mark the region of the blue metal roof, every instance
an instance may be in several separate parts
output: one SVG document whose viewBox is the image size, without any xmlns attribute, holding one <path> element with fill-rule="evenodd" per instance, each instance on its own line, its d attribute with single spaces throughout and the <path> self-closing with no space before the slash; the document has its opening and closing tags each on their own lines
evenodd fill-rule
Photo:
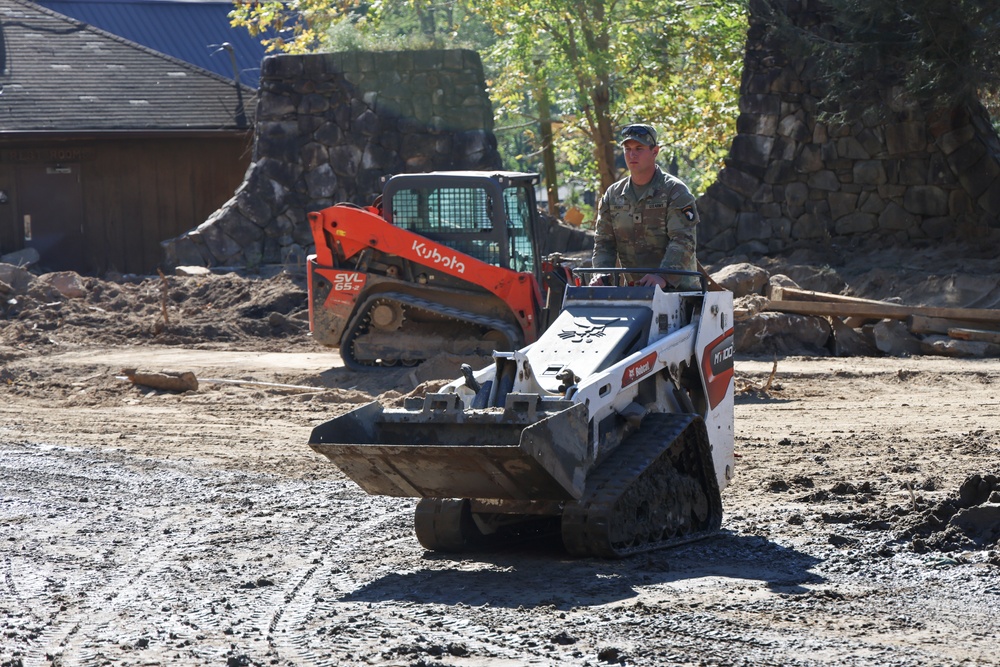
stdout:
<svg viewBox="0 0 1000 667">
<path fill-rule="evenodd" d="M 234 85 L 232 78 L 223 76 L 25 0 L 0 0 L 0 42 L 3 54 L 0 73 L 0 136 L 37 132 L 77 134 L 132 131 L 165 132 L 191 131 L 204 132 L 246 131 L 253 127 L 253 90 Z"/>
<path fill-rule="evenodd" d="M 232 80 L 234 76 L 233 60 L 221 44 L 230 43 L 242 84 L 255 88 L 259 87 L 260 64 L 266 50 L 258 39 L 251 36 L 245 28 L 235 28 L 230 25 L 228 15 L 233 8 L 233 2 L 209 0 L 35 0 L 42 6 L 137 43 L 216 73 Z"/>
</svg>

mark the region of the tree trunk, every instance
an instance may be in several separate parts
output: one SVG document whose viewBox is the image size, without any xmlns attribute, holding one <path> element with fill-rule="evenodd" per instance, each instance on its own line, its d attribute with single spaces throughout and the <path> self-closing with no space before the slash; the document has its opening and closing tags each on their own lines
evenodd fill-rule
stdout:
<svg viewBox="0 0 1000 667">
<path fill-rule="evenodd" d="M 558 215 L 558 188 L 556 167 L 553 142 L 550 101 L 543 77 L 536 75 L 535 90 L 540 121 L 540 135 L 542 146 L 544 180 L 547 194 L 548 214 L 554 217 Z"/>
<path fill-rule="evenodd" d="M 617 172 L 615 168 L 615 160 L 617 148 L 614 136 L 614 128 L 611 120 L 609 87 L 606 82 L 602 81 L 591 91 L 591 98 L 593 103 L 596 135 L 594 137 L 595 153 L 601 185 L 600 192 L 602 193 L 617 180 Z"/>
</svg>

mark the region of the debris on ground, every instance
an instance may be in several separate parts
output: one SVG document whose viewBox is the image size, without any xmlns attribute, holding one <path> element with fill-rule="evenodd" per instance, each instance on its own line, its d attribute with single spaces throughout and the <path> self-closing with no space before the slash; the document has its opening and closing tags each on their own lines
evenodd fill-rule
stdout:
<svg viewBox="0 0 1000 667">
<path fill-rule="evenodd" d="M 931 551 L 950 552 L 994 546 L 1000 543 L 1000 477 L 994 474 L 976 474 L 968 477 L 959 489 L 957 494 L 927 508 L 911 519 L 900 533 L 900 539 L 911 540 L 913 551 L 920 553 Z"/>
<path fill-rule="evenodd" d="M 747 355 L 870 356 L 936 355 L 979 358 L 1000 356 L 1000 272 L 987 249 L 959 245 L 928 249 L 877 249 L 864 253 L 831 247 L 803 248 L 781 257 L 735 258 L 707 269 L 713 281 L 734 292 L 737 352 Z M 308 335 L 308 305 L 304 276 L 281 271 L 267 275 L 214 271 L 200 267 L 185 267 L 175 275 L 86 277 L 66 271 L 38 275 L 21 266 L 0 263 L 0 320 L 7 324 L 0 333 L 0 346 L 18 348 L 100 343 L 182 345 L 253 344 L 256 350 L 266 340 L 276 352 L 289 342 L 305 341 Z M 416 376 L 414 385 L 428 378 Z"/>
<path fill-rule="evenodd" d="M 159 390 L 176 392 L 197 391 L 199 386 L 198 380 L 194 373 L 189 371 L 177 372 L 169 372 L 141 371 L 134 369 L 124 369 L 122 373 L 132 384 Z"/>
<path fill-rule="evenodd" d="M 283 272 L 267 278 L 234 273 L 181 276 L 132 276 L 84 277 L 68 271 L 37 276 L 18 266 L 0 264 L 0 281 L 8 287 L 0 297 L 0 347 L 19 349 L 87 344 L 147 344 L 201 346 L 222 343 L 229 345 L 251 343 L 258 350 L 262 343 L 275 351 L 283 349 L 289 341 L 304 340 L 308 333 L 308 304 L 304 278 Z"/>
<path fill-rule="evenodd" d="M 769 396 L 772 388 L 780 389 L 780 385 L 776 385 L 774 382 L 777 371 L 778 365 L 777 359 L 775 358 L 771 372 L 765 380 L 761 381 L 755 381 L 737 377 L 735 383 L 735 393 L 739 395 L 753 394 L 759 398 L 765 398 Z"/>
<path fill-rule="evenodd" d="M 1000 357 L 1000 281 L 990 249 L 963 246 L 932 249 L 893 248 L 861 254 L 850 249 L 818 248 L 798 250 L 783 258 L 757 258 L 756 263 L 738 258 L 714 271 L 715 280 L 734 293 L 738 352 L 746 354 L 800 354 L 812 356 L 898 356 L 931 355 L 973 358 Z"/>
</svg>

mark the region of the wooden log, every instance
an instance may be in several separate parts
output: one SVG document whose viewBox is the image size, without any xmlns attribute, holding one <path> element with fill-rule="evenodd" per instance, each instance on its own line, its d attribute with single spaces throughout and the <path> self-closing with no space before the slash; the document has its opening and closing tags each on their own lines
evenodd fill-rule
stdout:
<svg viewBox="0 0 1000 667">
<path fill-rule="evenodd" d="M 802 301 L 811 301 L 845 303 L 886 304 L 886 302 L 849 296 L 774 285 L 770 291 L 771 298 L 779 300 Z M 849 328 L 856 329 L 869 322 L 876 321 L 880 318 L 875 318 L 860 316 L 849 316 L 842 320 Z"/>
<path fill-rule="evenodd" d="M 922 315 L 913 315 L 908 322 L 911 333 L 924 335 L 929 334 L 936 334 L 947 335 L 949 330 L 955 328 L 976 328 L 973 321 L 966 320 L 930 317 Z"/>
<path fill-rule="evenodd" d="M 125 369 L 121 372 L 134 384 L 160 390 L 181 392 L 188 391 L 196 391 L 198 387 L 198 380 L 193 372 L 159 372 L 139 371 L 135 369 Z"/>
<path fill-rule="evenodd" d="M 972 341 L 978 341 L 990 343 L 1000 344 L 1000 331 L 993 331 L 977 329 L 956 328 L 947 329 L 947 335 L 951 338 Z"/>
<path fill-rule="evenodd" d="M 772 285 L 769 296 L 773 300 L 798 301 L 824 302 L 869 304 L 882 304 L 893 305 L 883 301 L 867 299 L 842 295 L 788 287 L 783 287 L 779 285 Z"/>
<path fill-rule="evenodd" d="M 1000 310 L 992 309 L 977 309 L 942 307 L 929 307 L 898 305 L 881 302 L 871 303 L 845 303 L 772 300 L 767 309 L 772 311 L 822 316 L 857 317 L 880 319 L 906 320 L 915 315 L 923 315 L 929 317 L 947 318 L 973 322 L 1000 323 Z"/>
</svg>

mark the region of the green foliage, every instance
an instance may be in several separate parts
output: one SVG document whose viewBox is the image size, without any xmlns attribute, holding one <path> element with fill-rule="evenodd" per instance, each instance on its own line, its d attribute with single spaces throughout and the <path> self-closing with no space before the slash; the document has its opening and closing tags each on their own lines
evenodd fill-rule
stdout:
<svg viewBox="0 0 1000 667">
<path fill-rule="evenodd" d="M 658 129 L 663 164 L 668 164 L 672 155 L 677 159 L 680 175 L 694 191 L 701 192 L 715 180 L 735 134 L 746 31 L 746 13 L 739 3 L 720 3 L 716 6 L 704 5 L 693 7 L 683 16 L 683 26 L 677 28 L 679 54 L 671 62 L 674 68 L 654 71 L 625 99 L 634 101 L 632 115 L 650 120 Z M 643 95 L 645 90 L 658 91 L 656 95 Z"/>
<path fill-rule="evenodd" d="M 346 18 L 356 6 L 353 2 L 342 0 L 291 0 L 284 2 L 273 0 L 265 0 L 256 2 L 236 2 L 229 15 L 232 26 L 245 27 L 253 36 L 259 36 L 269 52 L 304 53 L 319 50 L 324 32 L 332 25 Z M 274 33 L 276 37 L 265 37 L 269 33 Z"/>
<path fill-rule="evenodd" d="M 496 0 L 483 12 L 498 34 L 497 44 L 485 61 L 495 69 L 491 94 L 501 122 L 497 133 L 503 150 L 524 169 L 539 161 L 537 140 L 532 122 L 537 120 L 534 95 L 540 81 L 545 84 L 560 122 L 556 138 L 563 178 L 583 178 L 599 189 L 621 175 L 622 170 L 600 159 L 602 150 L 617 158 L 617 129 L 630 122 L 648 122 L 658 127 L 665 161 L 676 154 L 682 177 L 698 192 L 714 180 L 734 134 L 747 21 L 745 3 L 728 1 L 689 3 L 666 0 L 657 3 L 604 0 L 569 2 L 562 0 Z"/>
<path fill-rule="evenodd" d="M 698 192 L 714 180 L 734 134 L 747 16 L 746 0 L 658 0 L 494 0 L 486 4 L 467 0 L 375 0 L 368 5 L 347 0 L 294 0 L 237 5 L 231 14 L 233 24 L 246 26 L 252 32 L 277 31 L 278 36 L 266 42 L 271 50 L 295 53 L 324 50 L 388 50 L 467 46 L 483 54 L 497 125 L 499 147 L 508 168 L 542 172 L 537 95 L 544 89 L 550 99 L 555 133 L 554 141 L 561 182 L 585 182 L 587 190 L 599 190 L 624 173 L 614 165 L 620 157 L 616 139 L 619 127 L 631 122 L 650 122 L 660 131 L 664 168 L 675 156 L 684 179 Z"/>
<path fill-rule="evenodd" d="M 238 2 L 230 14 L 232 25 L 245 27 L 254 35 L 273 33 L 276 37 L 261 37 L 269 51 L 292 53 L 347 50 L 379 51 L 466 47 L 477 48 L 492 39 L 492 34 L 465 7 L 464 0 L 378 0 L 368 3 L 351 0 L 292 0 L 288 2 L 266 1 L 249 3 Z"/>
</svg>

